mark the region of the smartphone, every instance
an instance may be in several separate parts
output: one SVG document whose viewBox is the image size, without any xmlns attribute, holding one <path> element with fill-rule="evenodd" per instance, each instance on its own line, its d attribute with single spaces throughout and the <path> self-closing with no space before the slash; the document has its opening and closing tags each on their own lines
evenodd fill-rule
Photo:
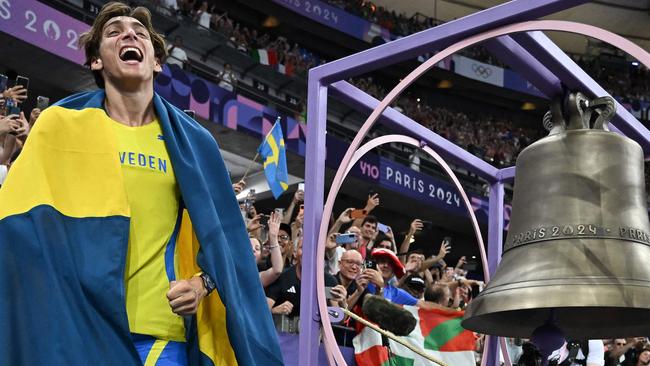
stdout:
<svg viewBox="0 0 650 366">
<path fill-rule="evenodd" d="M 298 188 L 298 190 L 300 190 L 304 191 L 304 185 L 305 187 L 304 183 L 299 183 Z"/>
<path fill-rule="evenodd" d="M 423 225 L 423 229 L 425 229 L 429 230 L 433 228 L 433 223 L 431 221 L 421 220 L 421 221 Z"/>
<path fill-rule="evenodd" d="M 325 286 L 325 295 L 326 299 L 332 299 L 332 296 L 331 291 L 332 287 L 327 286 L 326 288 Z"/>
<path fill-rule="evenodd" d="M 194 110 L 188 109 L 186 110 L 184 110 L 185 115 L 186 114 L 194 120 L 196 115 Z"/>
<path fill-rule="evenodd" d="M 277 208 L 273 211 L 277 214 L 275 215 L 283 216 L 283 213 L 284 209 L 282 208 Z"/>
<path fill-rule="evenodd" d="M 18 75 L 15 82 L 15 85 L 21 85 L 26 89 L 28 89 L 29 83 L 29 78 L 22 76 Z"/>
<path fill-rule="evenodd" d="M 367 269 L 375 269 L 375 262 L 371 259 L 366 259 L 364 262 L 364 267 Z"/>
<path fill-rule="evenodd" d="M 346 233 L 342 234 L 339 234 L 336 238 L 336 243 L 339 245 L 343 245 L 352 243 L 356 241 L 357 237 L 355 233 Z"/>
<path fill-rule="evenodd" d="M 259 221 L 260 225 L 264 226 L 268 226 L 268 224 L 270 217 L 269 215 L 262 215 Z"/>
<path fill-rule="evenodd" d="M 451 245 L 451 239 L 453 239 L 449 236 L 447 236 L 443 238 L 443 244 Z"/>
<path fill-rule="evenodd" d="M 37 103 L 36 107 L 42 111 L 48 107 L 49 105 L 49 97 L 39 96 L 37 98 Z"/>
<path fill-rule="evenodd" d="M 350 212 L 350 217 L 353 219 L 364 218 L 366 215 L 367 217 L 367 210 L 363 209 L 355 209 Z"/>
<path fill-rule="evenodd" d="M 378 193 L 379 192 L 377 192 L 373 190 L 369 190 L 368 195 L 370 197 L 371 197 Z"/>
<path fill-rule="evenodd" d="M 2 92 L 7 89 L 8 82 L 8 78 L 6 75 L 0 74 L 0 92 Z"/>
<path fill-rule="evenodd" d="M 304 204 L 301 204 L 299 208 L 299 214 L 304 212 Z"/>
<path fill-rule="evenodd" d="M 385 234 L 386 234 L 390 231 L 390 227 L 381 223 L 377 223 L 377 229 Z"/>
<path fill-rule="evenodd" d="M 19 115 L 21 111 L 20 107 L 16 106 L 18 105 L 13 105 L 8 108 L 7 113 L 9 115 L 14 114 Z"/>
</svg>

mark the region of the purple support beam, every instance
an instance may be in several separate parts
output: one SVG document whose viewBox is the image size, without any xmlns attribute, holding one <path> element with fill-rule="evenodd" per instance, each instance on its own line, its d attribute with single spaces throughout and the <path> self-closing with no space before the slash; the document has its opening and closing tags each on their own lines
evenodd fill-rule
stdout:
<svg viewBox="0 0 650 366">
<path fill-rule="evenodd" d="M 528 80 L 540 91 L 550 99 L 558 96 L 562 97 L 564 93 L 561 81 L 542 64 L 509 36 L 503 36 L 485 42 L 484 45 L 488 50 L 491 53 L 519 74 L 526 75 Z"/>
<path fill-rule="evenodd" d="M 494 274 L 500 261 L 502 253 L 502 248 L 504 224 L 504 185 L 500 180 L 490 185 L 489 200 L 488 237 L 488 262 L 490 277 Z M 499 361 L 498 337 L 492 335 L 485 346 L 488 348 L 488 355 L 487 366 L 499 366 Z"/>
<path fill-rule="evenodd" d="M 326 153 L 325 139 L 326 135 L 327 111 L 327 87 L 322 84 L 319 79 L 313 77 L 310 72 L 308 87 L 308 115 L 309 127 L 307 133 L 307 144 L 305 174 L 305 192 L 309 192 L 305 197 L 305 206 L 301 285 L 301 294 L 299 354 L 299 365 L 317 365 L 319 345 L 320 323 L 316 293 L 316 274 L 317 240 L 323 209 L 325 172 L 324 157 Z"/>
<path fill-rule="evenodd" d="M 528 32 L 515 35 L 512 37 L 541 62 L 567 85 L 570 89 L 584 92 L 591 97 L 610 95 L 556 45 L 545 35 L 541 32 Z M 611 123 L 618 130 L 625 135 L 638 142 L 643 148 L 646 155 L 650 152 L 650 135 L 648 130 L 633 116 L 619 104 L 617 102 L 617 112 Z"/>
<path fill-rule="evenodd" d="M 538 18 L 569 8 L 586 3 L 588 0 L 515 0 L 467 16 L 394 41 L 383 45 L 372 48 L 318 67 L 318 75 L 324 83 L 333 82 L 366 73 L 376 69 L 410 59 L 414 59 L 418 56 L 447 46 L 477 33 L 504 25 Z"/>
<path fill-rule="evenodd" d="M 482 178 L 490 182 L 495 181 L 498 169 L 453 143 L 449 141 L 418 123 L 389 107 L 383 114 L 383 124 L 401 133 L 418 138 L 426 143 L 442 156 L 445 160 L 466 167 Z M 331 95 L 336 97 L 362 112 L 371 112 L 379 104 L 378 100 L 345 81 L 340 81 L 330 85 L 330 89 Z"/>
</svg>

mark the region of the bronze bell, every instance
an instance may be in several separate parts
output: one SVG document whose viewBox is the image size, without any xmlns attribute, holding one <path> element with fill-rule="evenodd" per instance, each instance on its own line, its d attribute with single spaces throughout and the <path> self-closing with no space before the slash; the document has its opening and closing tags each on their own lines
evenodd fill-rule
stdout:
<svg viewBox="0 0 650 366">
<path fill-rule="evenodd" d="M 571 339 L 599 339 L 650 334 L 650 227 L 646 202 L 643 150 L 631 139 L 609 131 L 607 125 L 615 111 L 615 102 L 608 97 L 589 100 L 578 92 L 569 96 L 562 107 L 557 103 L 545 118 L 545 127 L 550 130 L 549 135 L 526 148 L 517 159 L 512 215 L 500 265 L 485 289 L 469 305 L 462 323 L 463 327 L 481 333 L 502 336 L 527 338 L 538 327 L 550 320 Z M 562 114 L 567 114 L 568 124 Z"/>
</svg>

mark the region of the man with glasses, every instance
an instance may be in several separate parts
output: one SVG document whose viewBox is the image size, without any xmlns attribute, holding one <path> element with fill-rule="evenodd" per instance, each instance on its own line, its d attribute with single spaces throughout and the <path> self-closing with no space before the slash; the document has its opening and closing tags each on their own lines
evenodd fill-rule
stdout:
<svg viewBox="0 0 650 366">
<path fill-rule="evenodd" d="M 640 359 L 641 354 L 643 349 L 646 344 L 646 337 L 639 337 L 637 338 L 631 338 L 627 339 L 623 338 L 618 338 L 613 340 L 611 350 L 605 352 L 605 366 L 635 366 L 635 360 Z"/>
<path fill-rule="evenodd" d="M 346 232 L 345 234 L 353 234 L 354 241 L 345 244 L 341 246 L 336 241 L 338 233 L 330 231 L 326 244 L 325 259 L 325 268 L 327 273 L 334 275 L 338 273 L 340 269 L 339 264 L 343 254 L 344 253 L 349 250 L 358 250 L 359 246 L 359 239 L 361 236 L 361 228 L 352 225 Z"/>
</svg>

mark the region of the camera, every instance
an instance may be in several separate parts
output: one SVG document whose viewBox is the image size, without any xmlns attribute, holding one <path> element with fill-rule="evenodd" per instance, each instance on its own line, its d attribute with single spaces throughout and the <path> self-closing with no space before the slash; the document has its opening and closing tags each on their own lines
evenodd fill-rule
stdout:
<svg viewBox="0 0 650 366">
<path fill-rule="evenodd" d="M 376 263 L 371 259 L 366 259 L 364 262 L 364 267 L 367 269 L 375 269 Z"/>
</svg>

